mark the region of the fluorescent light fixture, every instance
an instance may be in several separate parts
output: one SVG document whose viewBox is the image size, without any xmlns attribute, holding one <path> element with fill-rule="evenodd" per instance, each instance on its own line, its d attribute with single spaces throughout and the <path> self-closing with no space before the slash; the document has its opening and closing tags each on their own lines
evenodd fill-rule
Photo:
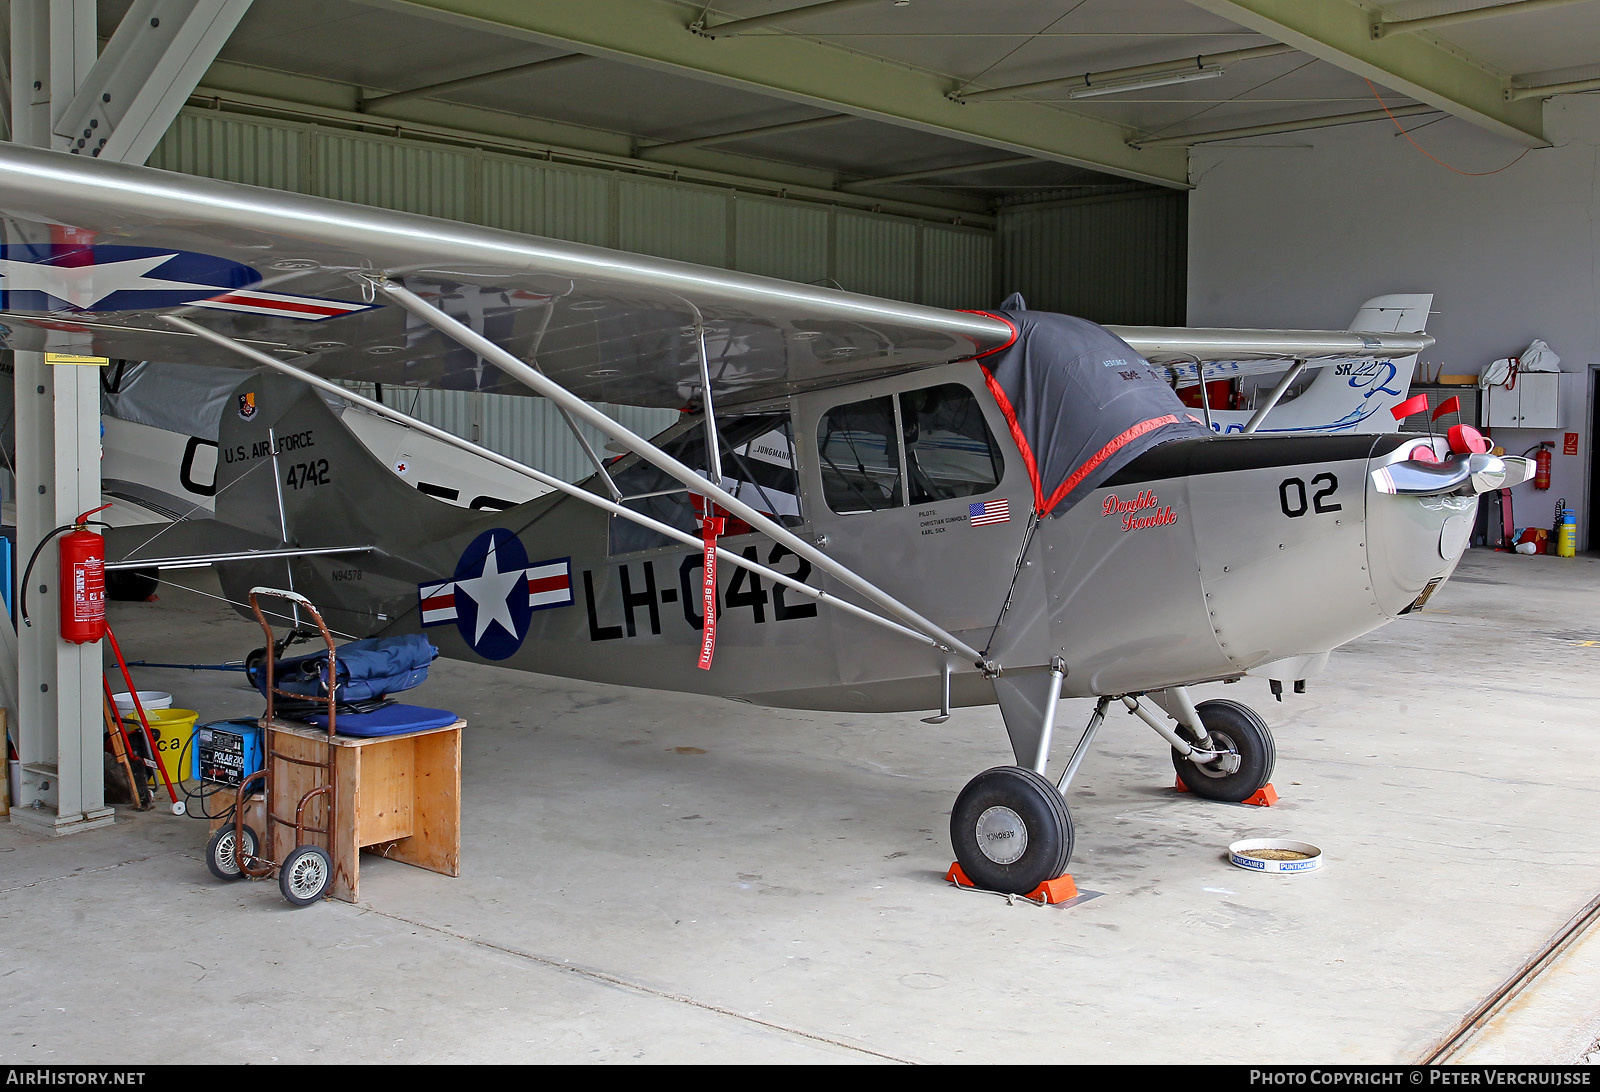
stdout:
<svg viewBox="0 0 1600 1092">
<path fill-rule="evenodd" d="M 1114 80 L 1070 90 L 1065 94 L 1067 99 L 1080 99 L 1150 89 L 1222 76 L 1226 70 L 1218 65 L 1153 75 L 1130 79 Z"/>
</svg>

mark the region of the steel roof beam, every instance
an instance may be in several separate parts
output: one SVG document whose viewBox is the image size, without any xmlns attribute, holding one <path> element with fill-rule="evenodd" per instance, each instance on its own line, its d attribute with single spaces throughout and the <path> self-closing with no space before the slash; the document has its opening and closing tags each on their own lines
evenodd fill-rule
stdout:
<svg viewBox="0 0 1600 1092">
<path fill-rule="evenodd" d="M 1135 150 L 1128 146 L 1126 128 L 1035 102 L 1017 101 L 988 104 L 980 111 L 947 100 L 948 78 L 790 34 L 743 35 L 712 40 L 688 30 L 701 5 L 680 5 L 651 0 L 586 0 L 581 4 L 530 4 L 513 0 L 387 0 L 384 5 L 490 33 L 537 42 L 598 57 L 977 144 L 1007 152 L 1173 187 L 1187 187 L 1187 158 L 1182 149 Z"/>
<path fill-rule="evenodd" d="M 1600 89 L 1600 79 L 1592 78 L 1582 80 L 1540 85 L 1513 86 L 1506 89 L 1505 95 L 1509 102 L 1529 98 L 1542 98 L 1562 94 L 1581 93 Z"/>
<path fill-rule="evenodd" d="M 1039 161 L 1031 157 L 1012 157 L 1004 159 L 971 163 L 964 163 L 860 180 L 849 183 L 844 188 L 896 185 L 948 175 L 972 171 L 983 171 L 1035 164 Z"/>
<path fill-rule="evenodd" d="M 1543 131 L 1543 110 L 1537 102 L 1507 101 L 1503 79 L 1443 47 L 1413 33 L 1373 38 L 1371 10 L 1351 0 L 1318 0 L 1317 4 L 1296 0 L 1189 0 L 1189 3 L 1502 136 L 1531 147 L 1549 146 Z"/>
<path fill-rule="evenodd" d="M 1376 40 L 1393 34 L 1413 32 L 1485 19 L 1560 7 L 1591 0 L 1520 0 L 1520 2 L 1505 3 L 1424 17 L 1392 20 L 1377 18 L 1371 22 L 1371 35 Z"/>
<path fill-rule="evenodd" d="M 415 98 L 428 98 L 536 71 L 545 71 L 562 67 L 575 61 L 585 61 L 591 59 L 584 54 L 578 53 L 553 57 L 401 91 L 363 97 L 359 107 L 365 112 Z"/>
<path fill-rule="evenodd" d="M 809 130 L 853 119 L 849 114 L 830 114 L 819 117 L 704 136 L 643 146 L 638 153 L 641 157 L 650 158 L 652 154 L 759 138 Z"/>
<path fill-rule="evenodd" d="M 1194 144 L 1330 127 L 1439 112 L 1435 107 L 1423 105 L 1406 106 L 1317 117 L 1204 132 L 1159 137 L 1140 142 L 1141 147 L 1155 147 Z"/>
<path fill-rule="evenodd" d="M 55 120 L 50 146 L 57 150 L 141 164 L 155 148 L 250 5 L 252 0 L 135 0 L 73 97 Z"/>
<path fill-rule="evenodd" d="M 908 7 L 908 0 L 825 0 L 821 2 L 786 9 L 762 15 L 730 20 L 717 24 L 706 25 L 703 15 L 691 25 L 691 29 L 710 38 L 725 37 L 743 33 L 779 23 L 783 23 L 825 12 L 836 12 L 873 5 L 901 7 Z"/>
</svg>

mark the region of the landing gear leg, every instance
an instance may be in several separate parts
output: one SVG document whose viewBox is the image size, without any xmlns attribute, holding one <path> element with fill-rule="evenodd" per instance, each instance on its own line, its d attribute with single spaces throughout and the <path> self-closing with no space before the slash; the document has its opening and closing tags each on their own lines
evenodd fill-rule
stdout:
<svg viewBox="0 0 1600 1092">
<path fill-rule="evenodd" d="M 1065 873 L 1073 849 L 1074 833 L 1062 791 L 1087 747 L 1087 738 L 1080 743 L 1059 788 L 1044 776 L 1065 665 L 1058 660 L 1048 672 L 996 680 L 996 689 L 1018 764 L 993 768 L 975 777 L 960 793 L 951 814 L 951 840 L 958 863 L 971 881 L 980 888 L 1024 895 Z"/>
<path fill-rule="evenodd" d="M 1259 715 L 1245 705 L 1227 699 L 1217 699 L 1201 703 L 1196 708 L 1218 758 L 1202 762 L 1198 751 L 1183 756 L 1176 748 L 1172 751 L 1174 768 L 1186 787 L 1196 795 L 1208 799 L 1231 802 L 1242 802 L 1249 799 L 1270 781 L 1275 761 L 1275 742 L 1268 727 Z"/>
<path fill-rule="evenodd" d="M 1174 687 L 1162 692 L 1161 703 L 1177 722 L 1176 727 L 1152 709 L 1145 695 L 1124 695 L 1121 699 L 1131 713 L 1140 717 L 1172 745 L 1174 766 L 1184 785 L 1201 798 L 1243 803 L 1269 782 L 1275 761 L 1275 744 L 1266 723 L 1248 706 L 1226 699 L 1214 699 L 1194 706 L 1184 688 Z"/>
</svg>

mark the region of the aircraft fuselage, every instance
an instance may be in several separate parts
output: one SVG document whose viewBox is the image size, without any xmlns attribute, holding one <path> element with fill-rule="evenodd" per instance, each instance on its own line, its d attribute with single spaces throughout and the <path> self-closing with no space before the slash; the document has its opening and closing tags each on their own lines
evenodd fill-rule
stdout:
<svg viewBox="0 0 1600 1092">
<path fill-rule="evenodd" d="M 1235 676 L 1273 661 L 1325 652 L 1394 618 L 1452 569 L 1465 545 L 1475 498 L 1403 498 L 1373 492 L 1368 473 L 1416 441 L 1394 435 L 1178 440 L 1151 449 L 1067 511 L 1030 527 L 1034 496 L 1021 456 L 976 364 L 961 363 L 743 409 L 757 435 L 730 434 L 740 461 L 724 479 L 740 479 L 797 533 L 1013 672 L 1064 661 L 1066 696 L 1130 693 Z M 881 711 L 937 708 L 942 662 L 951 662 L 955 705 L 993 703 L 994 689 L 975 666 L 727 564 L 717 576 L 718 623 L 712 668 L 696 668 L 703 637 L 703 552 L 652 536 L 575 498 L 552 494 L 503 512 L 468 512 L 417 493 L 355 441 L 315 394 L 284 378 L 258 376 L 247 382 L 257 413 L 225 417 L 219 464 L 218 517 L 275 538 L 282 521 L 297 546 L 375 544 L 368 554 L 227 565 L 222 576 L 231 599 L 257 584 L 290 586 L 317 603 L 336 630 L 354 636 L 422 630 L 446 655 L 558 676 L 721 695 L 768 705 Z M 828 592 L 851 596 L 795 553 L 759 534 L 729 534 L 720 545 Z M 894 406 L 903 443 L 872 431 Z M 941 392 L 915 439 L 905 422 L 932 404 L 925 391 Z M 629 462 L 612 469 L 628 490 Z M 669 495 L 638 504 L 688 504 Z M 294 435 L 293 451 L 274 441 Z"/>
</svg>

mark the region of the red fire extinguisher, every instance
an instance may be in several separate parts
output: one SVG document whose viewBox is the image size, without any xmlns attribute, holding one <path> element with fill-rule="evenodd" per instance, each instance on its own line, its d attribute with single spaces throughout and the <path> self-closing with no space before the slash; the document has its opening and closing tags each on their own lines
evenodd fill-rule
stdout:
<svg viewBox="0 0 1600 1092">
<path fill-rule="evenodd" d="M 74 522 L 72 531 L 61 538 L 59 546 L 60 578 L 60 626 L 62 639 L 79 644 L 97 642 L 104 636 L 106 624 L 105 569 L 105 539 L 87 528 L 88 517 L 110 505 L 80 514 Z"/>
<path fill-rule="evenodd" d="M 1545 441 L 1537 445 L 1538 449 L 1535 459 L 1536 470 L 1533 482 L 1536 490 L 1549 490 L 1551 483 L 1551 473 L 1553 446 L 1553 441 Z"/>
<path fill-rule="evenodd" d="M 88 529 L 91 515 L 110 507 L 109 503 L 78 515 L 73 523 L 53 530 L 37 546 L 23 575 L 20 609 L 25 624 L 31 626 L 26 603 L 29 575 L 42 547 L 54 536 L 63 534 L 59 547 L 60 581 L 60 628 L 62 639 L 79 644 L 98 642 L 106 633 L 104 537 Z"/>
</svg>

